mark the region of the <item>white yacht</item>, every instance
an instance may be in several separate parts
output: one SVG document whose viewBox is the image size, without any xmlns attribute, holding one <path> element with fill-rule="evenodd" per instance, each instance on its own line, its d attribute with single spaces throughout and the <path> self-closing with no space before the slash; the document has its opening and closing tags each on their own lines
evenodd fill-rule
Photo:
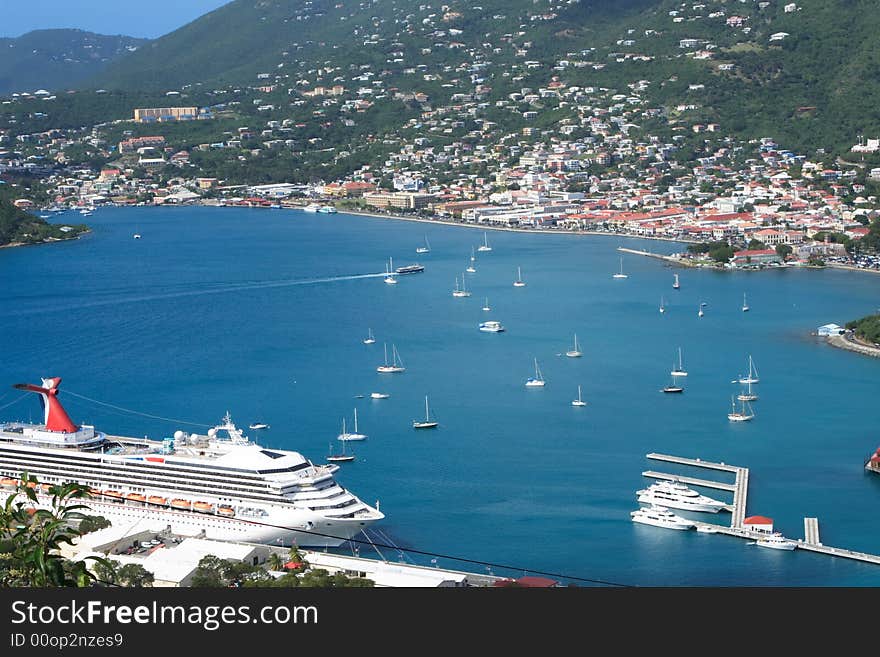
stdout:
<svg viewBox="0 0 880 657">
<path fill-rule="evenodd" d="M 479 324 L 479 330 L 485 332 L 491 332 L 496 333 L 506 331 L 502 324 L 498 321 L 493 320 L 489 320 Z"/>
<path fill-rule="evenodd" d="M 697 524 L 687 519 L 676 515 L 663 506 L 653 505 L 649 507 L 643 507 L 630 513 L 632 522 L 640 523 L 660 527 L 678 530 L 689 530 L 694 528 Z"/>
<path fill-rule="evenodd" d="M 316 464 L 294 450 L 269 449 L 249 440 L 226 413 L 223 421 L 203 435 L 178 431 L 163 440 L 110 435 L 97 431 L 94 426 L 75 424 L 59 402 L 60 377 L 42 379 L 42 385 L 16 384 L 16 388 L 41 395 L 45 423 L 0 422 L 0 487 L 12 493 L 23 471 L 36 477 L 41 484 L 35 491 L 39 508 L 51 507 L 50 486 L 71 482 L 88 486 L 91 496 L 82 500 L 91 513 L 105 517 L 115 525 L 127 527 L 139 523 L 189 536 L 203 533 L 207 539 L 321 547 L 340 545 L 385 516 L 333 480 L 339 465 Z"/>
<path fill-rule="evenodd" d="M 542 387 L 546 385 L 536 359 L 536 357 L 534 361 L 535 367 L 535 376 L 528 378 L 525 384 L 526 387 Z"/>
<path fill-rule="evenodd" d="M 363 339 L 363 343 L 368 345 L 370 344 L 374 344 L 376 341 L 371 328 L 368 328 L 368 334 L 367 338 Z"/>
<path fill-rule="evenodd" d="M 383 279 L 386 284 L 397 284 L 398 282 L 396 277 L 396 273 L 393 269 L 393 259 L 389 257 L 389 262 L 386 266 L 386 275 L 384 279 Z"/>
<path fill-rule="evenodd" d="M 670 373 L 673 377 L 686 376 L 688 375 L 688 372 L 683 368 L 682 353 L 680 346 L 678 349 L 678 365 L 676 366 L 674 365 Z"/>
<path fill-rule="evenodd" d="M 627 275 L 623 273 L 623 259 L 624 258 L 620 257 L 620 265 L 619 272 L 614 274 L 613 273 L 613 278 L 618 279 L 624 279 L 628 277 Z"/>
<path fill-rule="evenodd" d="M 751 421 L 755 416 L 750 404 L 746 401 L 741 401 L 741 407 L 739 411 L 736 410 L 735 403 L 732 397 L 731 402 L 732 407 L 730 413 L 728 413 L 728 420 L 735 422 Z"/>
<path fill-rule="evenodd" d="M 775 532 L 767 536 L 757 539 L 756 544 L 758 546 L 772 549 L 783 550 L 794 550 L 797 546 L 797 542 L 786 538 L 781 533 Z"/>
<path fill-rule="evenodd" d="M 692 511 L 716 513 L 725 509 L 727 505 L 720 501 L 701 494 L 678 481 L 658 481 L 644 489 L 637 491 L 638 502 L 648 504 L 654 504 L 666 507 Z"/>
<path fill-rule="evenodd" d="M 759 383 L 759 379 L 757 370 L 754 364 L 753 359 L 751 355 L 749 355 L 749 371 L 747 375 L 738 377 L 734 382 L 738 382 L 742 384 L 755 384 Z"/>
<path fill-rule="evenodd" d="M 372 399 L 386 399 L 390 397 L 390 394 L 386 393 L 376 392 L 372 392 L 370 396 L 371 396 Z"/>
<path fill-rule="evenodd" d="M 316 213 L 320 210 L 321 206 L 320 204 L 312 203 L 303 207 L 303 212 Z"/>
<path fill-rule="evenodd" d="M 333 213 L 337 213 L 335 206 L 329 205 L 320 206 L 317 212 L 322 213 L 332 214 Z"/>
<path fill-rule="evenodd" d="M 578 395 L 576 399 L 571 402 L 571 405 L 577 407 L 583 407 L 587 405 L 587 402 L 582 399 L 581 388 L 578 384 Z"/>
<path fill-rule="evenodd" d="M 484 232 L 484 240 L 483 244 L 478 247 L 477 250 L 481 252 L 488 252 L 492 251 L 492 246 L 491 248 L 488 244 L 487 238 L 487 234 L 488 233 Z"/>
<path fill-rule="evenodd" d="M 578 343 L 577 336 L 578 335 L 574 334 L 574 341 L 573 348 L 567 351 L 566 352 L 566 356 L 572 358 L 578 358 L 582 356 L 582 352 Z"/>
<path fill-rule="evenodd" d="M 389 365 L 387 357 L 387 342 L 384 346 L 384 353 L 385 355 L 384 364 L 377 367 L 377 372 L 384 373 L 400 373 L 405 371 L 403 364 L 395 345 L 392 345 L 392 354 L 393 356 L 391 365 Z"/>
<path fill-rule="evenodd" d="M 354 431 L 350 432 L 346 431 L 346 425 L 345 420 L 343 417 L 342 426 L 342 432 L 337 437 L 338 440 L 346 442 L 351 441 L 363 441 L 369 437 L 365 434 L 359 433 L 358 430 L 357 409 L 355 407 L 354 412 Z"/>
<path fill-rule="evenodd" d="M 455 287 L 452 293 L 452 297 L 467 297 L 471 296 L 471 292 L 466 290 L 465 279 L 464 274 L 462 277 L 462 285 L 459 289 L 458 279 L 456 276 L 455 283 Z"/>
</svg>

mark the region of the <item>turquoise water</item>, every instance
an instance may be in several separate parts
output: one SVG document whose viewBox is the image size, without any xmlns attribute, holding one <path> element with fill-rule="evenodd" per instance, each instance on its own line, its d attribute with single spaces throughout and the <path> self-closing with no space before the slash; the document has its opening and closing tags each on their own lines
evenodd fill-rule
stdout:
<svg viewBox="0 0 880 657">
<path fill-rule="evenodd" d="M 402 547 L 516 566 L 516 571 L 492 568 L 494 574 L 542 572 L 635 585 L 877 586 L 880 567 L 799 551 L 762 550 L 733 537 L 664 530 L 635 524 L 628 518 L 647 469 L 729 480 L 728 475 L 649 461 L 645 453 L 660 452 L 748 466 L 751 471 L 747 514 L 769 515 L 787 536 L 802 537 L 804 516 L 817 516 L 824 544 L 880 554 L 877 514 L 880 478 L 862 470 L 865 459 L 880 443 L 875 413 L 880 361 L 828 347 L 809 335 L 817 326 L 863 316 L 879 306 L 880 277 L 855 272 L 794 270 L 745 273 L 673 270 L 657 259 L 624 255 L 625 280 L 612 279 L 619 266 L 617 245 L 672 253 L 679 245 L 622 238 L 489 232 L 490 253 L 477 253 L 476 274 L 466 274 L 469 299 L 450 295 L 484 233 L 478 230 L 344 215 L 312 215 L 292 210 L 107 208 L 88 218 L 95 231 L 76 242 L 0 251 L 0 419 L 39 419 L 36 400 L 19 400 L 9 384 L 63 376 L 62 390 L 146 414 L 212 425 L 228 410 L 240 427 L 260 419 L 272 427 L 250 435 L 271 447 L 294 449 L 319 462 L 356 406 L 365 442 L 352 444 L 358 461 L 342 465 L 338 480 L 388 516 L 377 528 Z M 72 418 L 112 433 L 160 438 L 188 425 L 135 415 L 61 393 Z M 728 422 L 733 379 L 746 371 L 751 353 L 760 375 L 752 423 Z M 390 256 L 397 266 L 421 261 L 427 270 L 386 286 L 381 275 Z M 680 345 L 688 374 L 683 395 L 663 395 Z M 378 374 L 384 343 L 396 345 L 407 370 L 402 374 Z M 423 416 L 425 394 L 441 428 L 414 432 L 410 422 Z M 542 389 L 524 388 L 536 357 L 548 385 Z M 484 319 L 499 319 L 508 331 L 497 335 L 476 330 Z M 485 567 L 439 558 L 440 565 L 485 573 Z M 565 358 L 576 332 L 584 357 Z M 580 383 L 587 408 L 571 407 Z M 726 525 L 729 514 L 694 516 Z M 427 233 L 432 251 L 415 256 Z M 527 287 L 512 287 L 519 265 Z M 373 390 L 391 393 L 388 400 L 370 400 Z M 672 290 L 673 271 L 680 273 L 681 290 Z M 378 342 L 362 344 L 371 327 Z M 725 491 L 700 491 L 730 501 Z M 751 312 L 739 310 L 746 291 Z M 384 558 L 398 560 L 396 551 L 383 549 Z M 486 296 L 493 311 L 481 311 Z"/>
</svg>

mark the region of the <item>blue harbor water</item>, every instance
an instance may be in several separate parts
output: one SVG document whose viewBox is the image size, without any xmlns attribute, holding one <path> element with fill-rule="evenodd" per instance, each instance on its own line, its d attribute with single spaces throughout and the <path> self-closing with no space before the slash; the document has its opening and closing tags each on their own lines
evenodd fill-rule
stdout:
<svg viewBox="0 0 880 657">
<path fill-rule="evenodd" d="M 787 537 L 803 538 L 803 517 L 817 517 L 824 544 L 880 554 L 880 477 L 864 472 L 863 463 L 880 442 L 876 413 L 880 361 L 827 346 L 809 332 L 877 311 L 880 279 L 867 273 L 803 270 L 732 273 L 671 268 L 660 260 L 624 254 L 621 280 L 618 246 L 672 253 L 682 245 L 613 237 L 488 232 L 491 253 L 477 252 L 475 273 L 464 273 L 482 230 L 345 215 L 313 215 L 294 210 L 106 208 L 87 218 L 94 232 L 71 243 L 0 250 L 0 420 L 41 419 L 37 402 L 9 386 L 61 375 L 62 399 L 74 420 L 116 434 L 164 438 L 178 429 L 203 431 L 229 411 L 239 427 L 259 420 L 272 426 L 248 434 L 268 446 L 298 450 L 317 463 L 341 446 L 335 437 L 358 409 L 358 428 L 369 440 L 348 445 L 358 460 L 340 465 L 338 481 L 387 515 L 370 535 L 374 541 L 432 553 L 513 566 L 513 570 L 437 557 L 437 566 L 502 575 L 551 573 L 564 582 L 594 580 L 644 586 L 880 586 L 880 566 L 801 551 L 764 550 L 735 537 L 668 530 L 631 523 L 636 491 L 651 482 L 641 472 L 650 469 L 730 482 L 730 474 L 650 461 L 652 451 L 750 467 L 747 515 L 768 515 Z M 726 415 L 751 353 L 760 377 L 752 422 L 731 423 Z M 662 395 L 680 346 L 688 373 L 682 395 Z M 420 261 L 427 270 L 386 286 L 382 276 L 389 258 L 395 267 Z M 407 370 L 401 374 L 379 374 L 384 345 L 395 345 Z M 424 417 L 425 394 L 440 427 L 416 432 L 411 421 Z M 526 389 L 536 358 L 548 385 Z M 477 331 L 485 319 L 501 320 L 507 331 L 495 334 Z M 473 296 L 455 299 L 451 293 L 461 275 Z M 584 357 L 566 358 L 576 332 Z M 728 525 L 724 512 L 692 517 Z M 395 549 L 379 548 L 390 562 L 403 558 Z M 580 383 L 587 407 L 572 407 Z M 728 491 L 699 490 L 730 502 Z M 405 559 L 430 565 L 430 556 L 410 555 Z M 427 234 L 432 251 L 416 255 Z M 513 287 L 519 266 L 526 287 Z M 388 392 L 390 399 L 372 400 L 373 391 Z M 81 221 L 71 212 L 52 221 Z M 361 556 L 377 556 L 369 546 L 360 546 Z M 371 328 L 377 343 L 362 344 Z M 740 311 L 744 292 L 752 310 Z M 682 289 L 671 288 L 678 271 Z"/>
</svg>

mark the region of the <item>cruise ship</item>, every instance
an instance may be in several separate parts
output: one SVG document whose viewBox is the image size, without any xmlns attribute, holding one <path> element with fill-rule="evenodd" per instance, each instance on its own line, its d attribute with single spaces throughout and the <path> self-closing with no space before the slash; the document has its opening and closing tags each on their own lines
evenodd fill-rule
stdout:
<svg viewBox="0 0 880 657">
<path fill-rule="evenodd" d="M 666 507 L 692 511 L 716 513 L 727 508 L 726 503 L 701 494 L 679 481 L 659 481 L 644 489 L 637 491 L 638 502 L 646 504 L 654 504 Z"/>
<path fill-rule="evenodd" d="M 44 408 L 44 425 L 14 422 L 0 423 L 0 487 L 11 492 L 24 471 L 42 483 L 36 491 L 39 503 L 48 506 L 51 498 L 47 490 L 51 485 L 73 482 L 89 486 L 92 496 L 83 502 L 95 513 L 114 523 L 132 524 L 143 520 L 182 535 L 202 535 L 209 539 L 320 547 L 336 547 L 385 516 L 376 508 L 369 506 L 336 482 L 333 476 L 340 466 L 332 464 L 315 464 L 298 452 L 265 448 L 246 438 L 227 413 L 222 422 L 203 435 L 178 431 L 162 441 L 109 435 L 95 430 L 95 426 L 74 424 L 58 399 L 61 377 L 42 379 L 42 385 L 17 384 L 13 387 L 38 394 Z"/>
</svg>

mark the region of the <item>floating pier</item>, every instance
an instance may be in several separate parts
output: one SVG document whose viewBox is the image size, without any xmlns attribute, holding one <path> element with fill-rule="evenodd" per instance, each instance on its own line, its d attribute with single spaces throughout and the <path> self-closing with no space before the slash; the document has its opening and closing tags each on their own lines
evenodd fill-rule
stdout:
<svg viewBox="0 0 880 657">
<path fill-rule="evenodd" d="M 650 453 L 645 456 L 650 459 L 691 466 L 730 472 L 735 474 L 735 484 L 669 474 L 650 470 L 644 471 L 643 476 L 661 479 L 674 480 L 705 487 L 733 491 L 733 504 L 726 508 L 731 511 L 731 521 L 729 527 L 712 523 L 694 521 L 698 528 L 711 528 L 716 533 L 734 536 L 754 541 L 767 535 L 767 532 L 747 528 L 742 525 L 745 517 L 748 491 L 749 468 L 708 461 L 697 458 L 688 458 L 656 453 Z M 804 539 L 791 539 L 797 541 L 798 549 L 880 565 L 880 556 L 847 549 L 823 545 L 820 540 L 818 518 L 814 517 L 804 517 Z"/>
</svg>

